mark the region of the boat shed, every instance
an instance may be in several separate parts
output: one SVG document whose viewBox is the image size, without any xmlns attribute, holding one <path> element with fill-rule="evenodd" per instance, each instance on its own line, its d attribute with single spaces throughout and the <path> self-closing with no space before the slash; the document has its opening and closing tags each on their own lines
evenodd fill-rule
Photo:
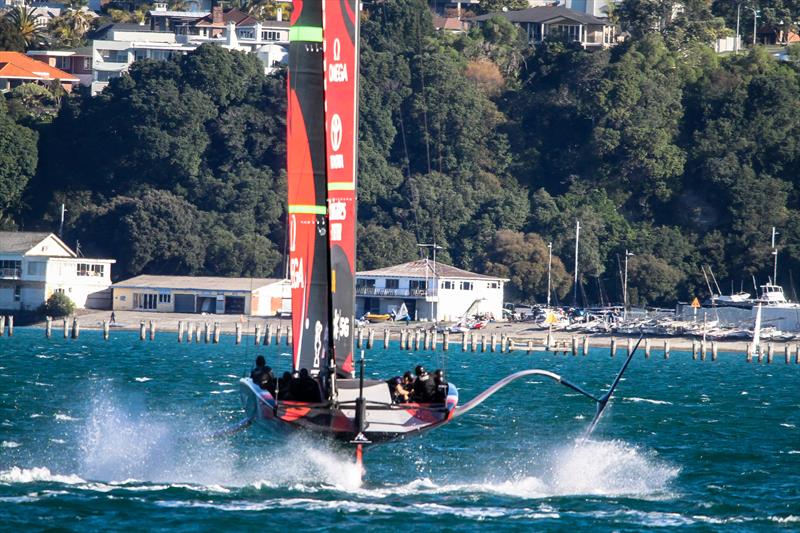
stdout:
<svg viewBox="0 0 800 533">
<path fill-rule="evenodd" d="M 437 321 L 459 321 L 467 315 L 486 315 L 502 321 L 505 278 L 471 272 L 439 262 L 423 259 L 374 270 L 358 272 L 356 278 L 356 315 L 360 317 L 367 313 L 377 314 L 398 313 L 403 303 L 411 319 Z"/>
<path fill-rule="evenodd" d="M 113 284 L 113 310 L 166 312 L 177 313 L 237 314 L 259 316 L 272 316 L 291 310 L 290 281 L 279 279 L 175 276 L 142 275 Z"/>
</svg>

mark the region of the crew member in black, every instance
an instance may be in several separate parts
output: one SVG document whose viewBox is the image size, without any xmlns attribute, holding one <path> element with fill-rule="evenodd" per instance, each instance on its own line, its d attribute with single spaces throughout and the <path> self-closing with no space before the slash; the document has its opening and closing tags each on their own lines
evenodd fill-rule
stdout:
<svg viewBox="0 0 800 533">
<path fill-rule="evenodd" d="M 445 403 L 447 396 L 449 386 L 447 382 L 441 369 L 437 369 L 434 373 L 433 379 L 436 386 L 436 391 L 434 399 L 434 403 Z"/>
<path fill-rule="evenodd" d="M 254 384 L 258 385 L 258 386 L 263 388 L 262 383 L 266 377 L 267 369 L 264 356 L 259 355 L 256 359 L 255 364 L 255 368 L 252 369 L 250 376 Z"/>
<path fill-rule="evenodd" d="M 284 400 L 289 399 L 290 387 L 292 382 L 292 378 L 290 372 L 286 371 L 278 381 L 278 400 Z"/>
<path fill-rule="evenodd" d="M 318 383 L 315 379 L 311 377 L 307 369 L 304 368 L 300 370 L 299 377 L 292 382 L 292 399 L 298 401 L 316 403 L 321 402 L 321 391 Z"/>
<path fill-rule="evenodd" d="M 389 387 L 393 402 L 396 403 L 404 403 L 408 401 L 409 397 L 409 393 L 407 389 L 403 386 L 403 379 L 399 376 L 397 376 L 387 381 Z"/>
<path fill-rule="evenodd" d="M 416 379 L 414 383 L 414 388 L 413 397 L 415 401 L 422 403 L 427 403 L 432 402 L 436 391 L 436 386 L 430 374 L 419 364 L 415 369 Z"/>
</svg>

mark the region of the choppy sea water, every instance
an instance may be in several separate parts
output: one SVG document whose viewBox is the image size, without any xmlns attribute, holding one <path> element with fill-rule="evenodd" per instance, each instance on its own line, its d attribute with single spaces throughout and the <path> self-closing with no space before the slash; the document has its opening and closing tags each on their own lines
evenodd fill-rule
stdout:
<svg viewBox="0 0 800 533">
<path fill-rule="evenodd" d="M 645 529 L 704 531 L 715 530 L 800 530 L 800 364 L 747 365 L 743 356 L 721 355 L 719 362 L 692 361 L 689 354 L 673 352 L 671 359 L 636 357 L 591 442 L 575 444 L 595 409 L 591 402 L 559 385 L 536 378 L 516 382 L 467 415 L 422 437 L 371 449 L 365 454 L 366 474 L 362 483 L 350 452 L 303 437 L 279 438 L 255 427 L 217 440 L 202 436 L 242 419 L 236 383 L 260 353 L 279 371 L 290 365 L 287 347 L 235 346 L 229 336 L 218 345 L 176 344 L 174 334 L 160 333 L 155 342 L 140 342 L 135 333 L 113 332 L 111 341 L 103 342 L 99 333 L 83 331 L 80 340 L 44 339 L 42 331 L 17 328 L 14 338 L 0 337 L 0 523 L 3 529 L 148 530 L 351 530 L 355 528 L 461 531 L 487 527 L 497 531 L 553 530 L 639 531 Z M 431 368 L 444 366 L 459 389 L 462 403 L 505 375 L 527 367 L 552 370 L 595 392 L 606 388 L 623 361 L 598 348 L 588 356 L 462 353 L 458 346 L 447 355 L 376 349 L 367 352 L 367 374 L 388 378 L 422 363 Z"/>
</svg>

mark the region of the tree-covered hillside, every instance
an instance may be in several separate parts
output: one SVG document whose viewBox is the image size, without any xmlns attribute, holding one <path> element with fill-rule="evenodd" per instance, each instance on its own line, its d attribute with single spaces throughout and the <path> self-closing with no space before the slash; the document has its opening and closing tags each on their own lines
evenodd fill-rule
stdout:
<svg viewBox="0 0 800 533">
<path fill-rule="evenodd" d="M 761 47 L 736 56 L 717 56 L 705 41 L 723 29 L 729 13 L 710 1 L 696 0 L 666 26 L 636 35 L 610 50 L 589 52 L 557 40 L 532 49 L 510 23 L 498 18 L 464 35 L 437 34 L 424 1 L 397 0 L 369 5 L 364 14 L 359 162 L 359 268 L 373 268 L 418 257 L 417 242 L 443 245 L 442 258 L 460 267 L 509 276 L 518 300 L 545 300 L 548 244 L 553 243 L 553 288 L 559 300 L 571 293 L 575 222 L 581 220 L 580 299 L 589 302 L 621 301 L 620 277 L 626 249 L 633 253 L 628 264 L 631 301 L 659 305 L 706 292 L 701 266 L 710 265 L 725 291 L 771 276 L 770 227 L 780 230 L 779 280 L 792 292 L 792 273 L 800 263 L 800 183 L 796 177 L 800 155 L 800 61 L 792 48 L 787 61 L 778 61 Z M 285 74 L 266 77 L 255 57 L 205 45 L 193 53 L 170 62 L 136 62 L 128 76 L 113 80 L 103 95 L 62 98 L 59 114 L 51 123 L 16 113 L 0 103 L 0 143 L 6 143 L 0 168 L 0 221 L 27 229 L 56 229 L 60 203 L 67 204 L 66 240 L 88 254 L 116 257 L 115 277 L 151 273 L 279 276 L 283 272 L 285 197 Z M 628 0 L 617 16 L 644 29 L 669 0 Z"/>
</svg>

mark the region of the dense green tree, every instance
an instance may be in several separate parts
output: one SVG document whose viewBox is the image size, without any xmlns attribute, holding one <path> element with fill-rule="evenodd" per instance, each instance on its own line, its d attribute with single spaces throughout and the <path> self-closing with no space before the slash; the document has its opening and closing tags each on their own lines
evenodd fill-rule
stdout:
<svg viewBox="0 0 800 533">
<path fill-rule="evenodd" d="M 547 302 L 549 248 L 542 237 L 534 233 L 523 233 L 510 230 L 499 230 L 490 244 L 488 253 L 489 259 L 486 264 L 487 271 L 496 275 L 508 278 L 517 300 L 532 302 Z M 551 273 L 551 288 L 557 299 L 562 298 L 568 293 L 572 284 L 570 275 L 559 257 L 553 255 Z"/>
<path fill-rule="evenodd" d="M 7 225 L 4 221 L 11 211 L 17 211 L 20 207 L 19 202 L 24 189 L 36 170 L 38 154 L 37 145 L 37 134 L 32 130 L 18 124 L 9 116 L 4 97 L 0 97 L 0 223 Z"/>
<path fill-rule="evenodd" d="M 413 234 L 397 226 L 384 227 L 376 224 L 371 224 L 364 226 L 359 226 L 357 233 L 357 270 L 368 270 L 380 268 L 403 262 L 411 261 L 419 258 L 419 251 L 416 240 Z"/>
<path fill-rule="evenodd" d="M 26 48 L 26 42 L 19 30 L 7 17 L 0 17 L 0 51 L 13 51 L 24 52 Z"/>
</svg>

